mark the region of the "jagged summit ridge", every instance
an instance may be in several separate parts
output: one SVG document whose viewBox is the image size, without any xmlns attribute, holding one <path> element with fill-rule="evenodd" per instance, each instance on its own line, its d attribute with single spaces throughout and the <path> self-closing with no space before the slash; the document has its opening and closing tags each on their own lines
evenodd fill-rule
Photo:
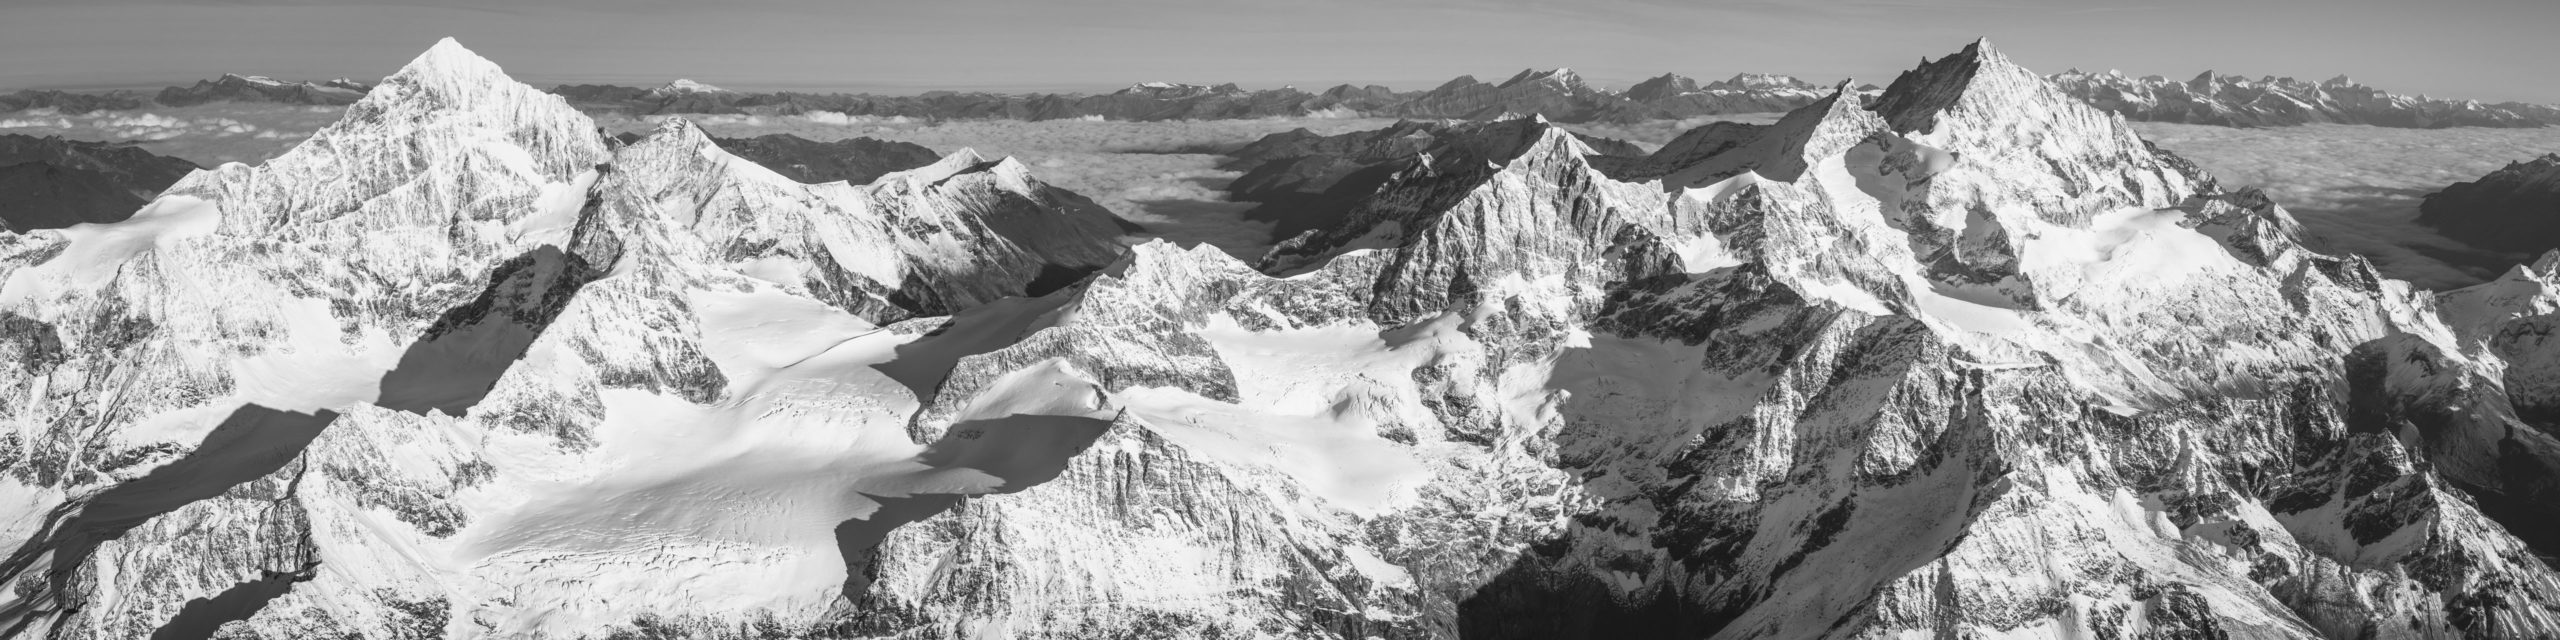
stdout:
<svg viewBox="0 0 2560 640">
<path fill-rule="evenodd" d="M 1984 38 L 1971 43 L 1957 53 L 1932 61 L 1924 59 L 1920 66 L 1897 77 L 1873 106 L 1873 110 L 1885 117 L 1897 131 L 1926 133 L 1933 130 L 1939 113 L 1957 108 L 1970 96 L 1978 103 L 1992 103 L 2029 96 L 2015 94 L 2029 92 L 2043 83 L 2030 72 L 2011 63 Z M 1986 91 L 1993 95 L 1974 97 Z"/>
<path fill-rule="evenodd" d="M 2533 524 L 2548 515 L 2469 506 L 2456 486 L 2490 504 L 2548 489 L 2497 477 L 2479 446 L 2513 435 L 2534 442 L 2516 459 L 2560 460 L 2549 438 L 2498 418 L 2493 361 L 2465 361 L 2431 302 L 2359 262 L 2302 250 L 2286 214 L 2259 194 L 2211 192 L 2202 173 L 2176 169 L 2111 116 L 2068 100 L 1982 43 L 1897 80 L 1873 115 L 1841 100 L 1789 116 L 1795 126 L 1702 128 L 1686 168 L 1768 158 L 1756 142 L 1834 124 L 1831 144 L 1771 144 L 1802 153 L 1807 169 L 1785 181 L 1748 171 L 1694 181 L 1616 185 L 1553 153 L 1527 153 L 1482 169 L 1466 159 L 1423 163 L 1394 176 L 1338 228 L 1277 247 L 1266 267 L 1369 295 L 1366 315 L 1380 326 L 1419 326 L 1438 316 L 1530 362 L 1547 326 L 1591 326 L 1592 338 L 1675 340 L 1713 354 L 1704 368 L 1750 378 L 1791 367 L 1764 409 L 1682 407 L 1652 414 L 1629 386 L 1569 414 L 1553 463 L 1605 502 L 1545 554 L 1472 593 L 1468 629 L 1526 629 L 1554 638 L 1606 633 L 1560 620 L 1598 608 L 1656 625 L 1687 624 L 1689 613 L 1648 617 L 1644 605 L 1713 613 L 1705 637 L 1783 637 L 2041 629 L 2094 635 L 2125 628 L 2278 637 L 2350 637 L 2381 628 L 2527 638 L 2554 632 L 2560 581 L 2528 548 L 2550 548 Z M 1698 465 L 1694 492 L 1666 501 L 1644 488 L 1669 479 L 1648 451 Z M 2137 493 L 2169 504 L 2147 525 L 2102 515 Z M 1677 415 L 1694 426 L 1640 434 L 1591 415 L 1620 408 L 1652 425 Z M 2209 470 L 2281 464 L 2270 490 L 2238 486 Z M 2267 448 L 2219 438 L 2276 424 L 2294 434 Z M 1768 436 L 1806 447 L 1764 460 L 1743 444 Z M 2194 612 L 2131 619 L 2171 592 Z M 2270 384 L 2304 390 L 2238 400 L 2228 384 Z M 2218 548 L 2262 558 L 2248 569 L 2190 554 Z M 1608 570 L 1623 588 L 1559 587 Z M 1658 545 L 1665 538 L 1731 542 L 1687 551 Z M 2195 349 L 2247 332 L 2246 350 Z M 2121 419 L 2131 437 L 2075 427 Z M 2033 610 L 2059 596 L 2069 612 L 1977 615 Z M 1844 402 L 1907 396 L 1835 415 Z M 2162 474 L 2129 459 L 2180 460 Z M 2509 351 L 2547 349 L 2547 341 L 2519 340 Z M 1961 612 L 1936 605 L 1949 597 L 1971 598 Z M 2345 402 L 2393 408 L 2348 415 Z M 2530 322 L 2502 335 L 2540 335 Z"/>
<path fill-rule="evenodd" d="M 622 434 L 631 406 L 604 410 L 632 394 L 669 398 L 685 407 L 713 404 L 764 347 L 706 337 L 724 303 L 781 305 L 832 331 L 871 329 L 922 312 L 946 313 L 1038 287 L 1058 287 L 1124 253 L 1118 219 L 1081 198 L 1038 182 L 1023 165 L 962 154 L 960 170 L 929 185 L 800 184 L 723 153 L 688 122 L 668 122 L 663 136 L 616 148 L 564 101 L 512 81 L 496 66 L 447 39 L 419 56 L 322 132 L 272 161 L 193 173 L 127 222 L 0 239 L 0 346 L 0 386 L 18 399 L 0 407 L 8 451 L 48 461 L 0 470 L 0 482 L 55 517 L 11 539 L 0 572 L 0 630 L 36 628 L 79 639 L 206 635 L 222 623 L 188 603 L 261 594 L 233 614 L 278 635 L 273 619 L 308 619 L 339 636 L 443 635 L 442 620 L 471 620 L 516 634 L 515 602 L 587 601 L 503 562 L 490 569 L 450 551 L 465 547 L 521 552 L 471 526 L 503 526 L 513 507 L 458 494 L 537 496 L 605 469 L 613 458 L 588 458 L 600 433 Z M 873 373 L 871 391 L 756 400 L 793 415 L 899 404 L 907 386 Z M 93 438 L 21 429 L 102 402 L 129 413 Z M 636 611 L 697 611 L 679 588 L 655 601 L 621 590 Z M 631 620 L 571 615 L 548 623 L 575 637 Z M 823 613 L 825 585 L 753 606 L 808 602 Z M 114 368 L 119 382 L 30 388 Z M 492 460 L 479 445 L 445 438 L 456 432 L 524 457 Z M 99 446 L 124 453 L 110 466 L 76 451 Z M 610 574 L 610 560 L 568 571 Z M 823 541 L 831 524 L 800 528 Z"/>
<path fill-rule="evenodd" d="M 455 411 L 431 415 L 358 400 L 259 475 L 108 537 L 90 537 L 113 570 L 18 579 L 0 609 L 37 601 L 74 640 L 202 633 L 376 637 L 1034 637 L 1583 638 L 1660 632 L 1715 639 L 1991 635 L 2242 637 L 2541 637 L 2560 632 L 2560 580 L 2536 554 L 2555 542 L 2518 536 L 2560 492 L 2546 480 L 2560 449 L 2540 422 L 2554 413 L 2547 264 L 2480 298 L 2489 317 L 2468 323 L 2359 262 L 2302 250 L 2283 211 L 2261 194 L 2211 192 L 2106 116 L 2002 72 L 1896 84 L 1933 122 L 1906 130 L 1836 89 L 1775 125 L 1702 128 L 1657 178 L 1616 179 L 1578 138 L 1544 117 L 1458 124 L 1363 188 L 1348 210 L 1249 268 L 1214 248 L 1113 243 L 1109 221 L 1031 183 L 1022 164 L 956 151 L 914 179 L 801 184 L 725 153 L 689 122 L 610 148 L 565 222 L 581 231 L 562 258 L 531 233 L 508 235 L 534 257 L 465 275 L 397 269 L 436 252 L 343 251 L 354 233 L 242 246 L 237 257 L 302 281 L 230 281 L 244 296 L 168 301 L 192 261 L 127 269 L 115 304 L 54 317 L 68 344 L 126 346 L 66 366 L 9 316 L 0 388 L 77 390 L 4 410 L 45 473 L 0 474 L 62 496 L 125 483 L 202 447 L 180 413 L 231 387 L 223 363 L 283 341 L 323 353 L 378 325 L 520 338 L 503 371 Z M 510 112 L 415 91 L 386 118 L 347 126 L 424 147 L 461 134 L 419 178 L 396 151 L 331 156 L 286 193 L 378 172 L 418 182 L 425 193 L 300 226 L 412 217 L 414 248 L 528 221 L 443 214 L 485 185 L 526 181 L 504 158 Z M 191 601 L 267 593 L 229 626 L 180 612 Z M 156 357 L 132 385 L 53 383 L 138 356 Z M 142 390 L 121 419 L 65 420 L 112 388 Z M 382 322 L 380 308 L 446 310 Z M 0 563 L 28 567 L 56 544 Z"/>
</svg>

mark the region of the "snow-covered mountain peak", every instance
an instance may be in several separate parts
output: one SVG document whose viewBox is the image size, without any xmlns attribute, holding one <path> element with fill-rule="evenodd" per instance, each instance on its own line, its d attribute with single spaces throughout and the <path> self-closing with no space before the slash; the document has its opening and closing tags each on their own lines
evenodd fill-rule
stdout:
<svg viewBox="0 0 2560 640">
<path fill-rule="evenodd" d="M 690 118 L 679 116 L 670 116 L 660 119 L 650 133 L 644 139 L 678 140 L 687 145 L 704 144 L 712 144 L 709 134 Z"/>
<path fill-rule="evenodd" d="M 2543 562 L 2560 458 L 2560 313 L 2548 291 L 2560 254 L 2442 307 L 2361 263 L 2301 250 L 2280 207 L 2254 191 L 2185 196 L 2204 175 L 2140 144 L 2119 122 L 2002 70 L 1986 47 L 1895 83 L 1873 113 L 1841 87 L 1770 125 L 1710 124 L 1650 158 L 1698 179 L 1604 176 L 1583 142 L 1541 118 L 1394 127 L 1364 139 L 1408 144 L 1332 218 L 1284 244 L 1256 271 L 1209 246 L 1125 245 L 1110 213 L 969 149 L 869 185 L 798 182 L 731 154 L 681 118 L 608 153 L 588 122 L 517 94 L 501 76 L 399 78 L 326 134 L 267 165 L 207 172 L 136 220 L 0 247 L 0 293 L 46 299 L 45 314 L 0 314 L 0 495 L 33 519 L 0 579 L 0 628 L 55 629 L 60 637 L 836 637 L 1619 637 L 1670 628 L 1692 638 L 2161 635 L 2183 637 L 2547 637 L 2560 633 L 2560 580 Z M 263 218 L 292 222 L 245 238 L 206 231 Z M 109 284 L 58 277 L 106 255 Z M 596 162 L 561 180 L 544 166 Z"/>
<path fill-rule="evenodd" d="M 1676 96 L 1699 91 L 1701 87 L 1696 80 L 1672 73 L 1665 74 L 1640 82 L 1628 88 L 1624 95 L 1630 99 L 1642 102 L 1667 99 Z"/>
<path fill-rule="evenodd" d="M 900 181 L 922 185 L 930 185 L 987 164 L 990 160 L 973 148 L 965 147 L 949 153 L 930 165 L 884 175 L 878 182 Z"/>
<path fill-rule="evenodd" d="M 447 37 L 440 40 L 385 80 L 402 79 L 418 83 L 450 83 L 477 84 L 492 83 L 499 80 L 512 81 L 497 64 L 477 54 L 453 38 Z"/>
<path fill-rule="evenodd" d="M 1504 89 L 1511 89 L 1534 84 L 1544 86 L 1570 95 L 1586 91 L 1590 88 L 1569 68 L 1559 67 L 1552 70 L 1525 69 L 1497 86 Z"/>
<path fill-rule="evenodd" d="M 660 95 L 676 95 L 700 93 L 734 93 L 726 89 L 689 79 L 679 78 L 652 91 Z"/>
<path fill-rule="evenodd" d="M 1997 110 L 2001 104 L 2013 102 L 2035 103 L 2056 100 L 2078 102 L 2051 89 L 2043 79 L 2011 62 L 1984 39 L 1969 45 L 1957 53 L 1921 65 L 1898 76 L 1878 99 L 1872 108 L 1891 122 L 1896 131 L 1924 133 L 1933 130 L 1940 113 L 1960 106 L 1970 98 L 1975 111 Z"/>
<path fill-rule="evenodd" d="M 1864 108 L 1845 80 L 1821 100 L 1789 113 L 1779 121 L 1759 131 L 1751 141 L 1734 146 L 1716 145 L 1703 148 L 1674 149 L 1667 145 L 1655 160 L 1666 188 L 1698 188 L 1749 171 L 1769 180 L 1794 183 L 1817 162 L 1839 155 L 1885 128 L 1883 120 Z M 1706 139 L 1692 138 L 1692 144 L 1706 143 Z"/>
<path fill-rule="evenodd" d="M 1710 83 L 1703 88 L 1711 90 L 1752 91 L 1807 91 L 1820 90 L 1820 86 L 1792 76 L 1780 74 L 1752 73 L 1738 73 L 1730 78 Z"/>
</svg>

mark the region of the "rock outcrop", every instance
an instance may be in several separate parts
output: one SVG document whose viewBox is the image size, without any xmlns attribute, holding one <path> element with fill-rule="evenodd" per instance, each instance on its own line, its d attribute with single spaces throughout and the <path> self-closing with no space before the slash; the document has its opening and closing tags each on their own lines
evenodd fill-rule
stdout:
<svg viewBox="0 0 2560 640">
<path fill-rule="evenodd" d="M 2560 635 L 2560 575 L 2548 564 L 2560 455 L 2552 426 L 2552 258 L 2477 289 L 2435 296 L 2300 245 L 2291 215 L 2257 192 L 2229 192 L 1981 42 L 1902 75 L 1867 107 L 1836 90 L 1771 126 L 1699 132 L 1678 150 L 1619 162 L 1541 117 L 1457 126 L 1366 189 L 1341 216 L 1247 265 L 1212 247 L 1109 244 L 1113 219 L 1044 191 L 1021 165 L 960 154 L 868 184 L 801 184 L 729 155 L 680 119 L 629 145 L 607 145 L 577 113 L 446 42 L 391 78 L 327 133 L 269 165 L 201 171 L 127 222 L 0 244 L 6 434 L 0 495 L 41 516 L 8 522 L 0 630 L 60 637 L 779 637 L 1769 638 L 1955 636 L 2350 638 Z M 1102 264 L 1042 288 L 1035 265 Z"/>
</svg>

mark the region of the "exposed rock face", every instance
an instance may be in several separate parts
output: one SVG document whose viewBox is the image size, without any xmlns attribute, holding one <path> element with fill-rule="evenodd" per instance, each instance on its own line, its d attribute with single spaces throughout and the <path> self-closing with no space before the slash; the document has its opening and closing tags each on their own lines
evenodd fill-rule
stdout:
<svg viewBox="0 0 2560 640">
<path fill-rule="evenodd" d="M 1651 154 L 1641 157 L 1609 153 L 1592 159 L 1593 166 L 1624 182 L 1662 181 L 1666 188 L 1691 188 L 1707 186 L 1745 172 L 1792 183 L 1820 159 L 1844 152 L 1884 125 L 1842 84 L 1832 94 L 1793 112 L 1775 124 L 1763 126 L 1720 121 L 1686 132 Z"/>
<path fill-rule="evenodd" d="M 796 183 L 726 154 L 681 119 L 628 146 L 606 146 L 576 114 L 447 42 L 394 76 L 330 132 L 273 163 L 196 173 L 132 222 L 0 245 L 10 436 L 2 496 L 44 516 L 10 523 L 0 628 L 74 639 L 222 633 L 263 637 L 855 637 L 1754 638 L 1958 636 L 2348 638 L 2560 635 L 2560 578 L 2546 562 L 2560 442 L 2552 437 L 2552 259 L 2441 299 L 2299 246 L 2292 218 L 2259 193 L 2223 191 L 1982 43 L 1901 76 L 1867 110 L 1837 92 L 1771 126 L 1700 134 L 1681 150 L 1602 169 L 1585 142 L 1538 117 L 1465 126 L 1383 178 L 1341 218 L 1247 266 L 1210 247 L 1098 245 L 1108 213 L 961 203 L 1045 201 L 1020 166 L 959 155 L 864 186 Z M 1014 298 L 1025 263 L 1109 265 L 1046 296 Z M 378 385 L 317 386 L 318 372 L 381 371 Z M 938 303 L 896 323 L 865 297 Z"/>
<path fill-rule="evenodd" d="M 814 141 L 787 134 L 769 134 L 753 138 L 713 138 L 714 142 L 726 152 L 751 161 L 801 183 L 848 182 L 866 185 L 883 175 L 931 165 L 942 157 L 930 149 L 916 144 L 858 137 L 826 142 Z"/>
<path fill-rule="evenodd" d="M 261 76 L 246 76 L 228 74 L 218 79 L 199 81 L 190 87 L 166 87 L 155 96 L 154 101 L 163 106 L 189 106 L 215 102 L 264 102 L 306 105 L 349 105 L 363 97 L 372 86 L 354 80 L 342 79 L 320 82 L 284 82 Z"/>
<path fill-rule="evenodd" d="M 887 174 L 861 187 L 843 182 L 805 184 L 722 152 L 707 135 L 683 120 L 673 118 L 648 137 L 618 151 L 614 165 L 643 196 L 687 224 L 710 253 L 702 259 L 828 303 L 871 322 L 884 324 L 916 315 L 946 315 L 1005 297 L 1050 290 L 1116 260 L 1125 249 L 1116 238 L 1138 228 L 1081 196 L 1041 183 L 1012 158 L 991 161 L 966 148 L 920 168 Z"/>
<path fill-rule="evenodd" d="M 158 193 L 199 167 L 185 160 L 160 156 L 129 146 L 0 133 L 0 225 L 13 232 L 60 228 L 82 223 L 106 223 L 124 220 Z"/>
<path fill-rule="evenodd" d="M 1230 153 L 1220 168 L 1244 172 L 1226 188 L 1232 200 L 1261 203 L 1244 214 L 1248 219 L 1272 221 L 1274 240 L 1284 240 L 1310 230 L 1335 226 L 1341 214 L 1369 195 L 1382 180 L 1427 154 L 1446 162 L 1489 161 L 1479 143 L 1479 131 L 1504 124 L 1401 121 L 1385 129 L 1325 136 L 1303 129 L 1269 135 Z M 1632 158 L 1644 152 L 1630 142 L 1575 134 L 1595 154 Z"/>
<path fill-rule="evenodd" d="M 2247 127 L 2284 126 L 2317 123 L 2360 124 L 2403 128 L 2486 127 L 2539 127 L 2560 124 L 2560 106 L 2513 103 L 2488 104 L 2472 100 L 2450 100 L 2392 94 L 2341 76 L 2320 83 L 2272 76 L 2256 79 L 2207 71 L 2184 83 L 2157 76 L 2131 77 L 2113 71 L 2093 75 L 2075 70 L 2050 77 L 2057 86 L 2097 107 L 2136 120 Z"/>
<path fill-rule="evenodd" d="M 504 562 L 519 543 L 480 541 L 474 525 L 504 524 L 530 482 L 547 486 L 606 469 L 624 442 L 596 421 L 638 408 L 602 398 L 642 394 L 693 406 L 729 396 L 772 345 L 749 340 L 706 343 L 694 318 L 719 302 L 781 297 L 842 327 L 869 327 L 850 312 L 900 317 L 1019 294 L 1058 271 L 1108 264 L 1123 252 L 1116 217 L 1029 177 L 1020 164 L 963 154 L 865 186 L 800 184 L 728 155 L 680 120 L 637 144 L 611 149 L 587 118 L 447 40 L 386 80 L 342 120 L 275 161 L 195 172 L 125 223 L 0 238 L 0 347 L 7 348 L 3 491 L 11 553 L 0 565 L 0 633 L 79 638 L 205 637 L 228 619 L 269 636 L 433 637 L 510 624 L 514 585 L 541 590 L 543 575 Z M 783 414 L 841 405 L 835 392 L 774 381 L 809 393 Z M 603 622 L 564 622 L 575 636 L 635 622 L 628 614 Z M 732 316 L 750 327 L 772 316 Z M 643 602 L 633 612 L 676 610 Z"/>
<path fill-rule="evenodd" d="M 2560 249 L 2560 154 L 2551 154 L 2529 161 L 2517 162 L 2474 181 L 2457 183 L 2427 196 L 2421 204 L 2418 222 L 2436 228 L 2447 237 L 2484 248 L 2504 251 L 2537 252 Z"/>
</svg>

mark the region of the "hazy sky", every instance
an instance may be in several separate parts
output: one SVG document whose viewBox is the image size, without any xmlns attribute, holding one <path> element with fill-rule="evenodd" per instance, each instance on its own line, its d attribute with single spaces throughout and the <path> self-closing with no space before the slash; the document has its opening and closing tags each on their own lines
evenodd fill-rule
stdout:
<svg viewBox="0 0 2560 640">
<path fill-rule="evenodd" d="M 2560 102 L 2560 0 L 1250 0 L 742 0 L 0 0 L 0 88 L 174 84 L 236 71 L 297 79 L 380 78 L 442 36 L 453 36 L 527 82 L 595 81 L 650 85 L 681 76 L 733 88 L 826 88 L 909 91 L 925 88 L 1102 89 L 1151 80 L 1319 88 L 1344 81 L 1423 89 L 1463 73 L 1497 81 L 1522 68 L 1568 66 L 1601 84 L 1620 85 L 1667 71 L 1710 79 L 1744 71 L 1794 74 L 1822 82 L 1849 76 L 1881 84 L 1921 59 L 1951 53 L 1976 36 L 1989 36 L 2015 60 L 2044 73 L 2075 67 L 2185 78 L 2203 70 L 2319 79 L 2342 73 L 2393 91 L 2479 99 Z"/>
</svg>

